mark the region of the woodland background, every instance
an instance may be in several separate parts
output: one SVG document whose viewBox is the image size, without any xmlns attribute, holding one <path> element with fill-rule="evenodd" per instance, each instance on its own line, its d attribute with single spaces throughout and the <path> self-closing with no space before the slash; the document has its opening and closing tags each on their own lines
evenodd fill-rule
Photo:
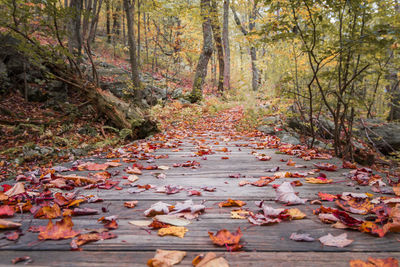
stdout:
<svg viewBox="0 0 400 267">
<path fill-rule="evenodd" d="M 202 0 L 198 1 L 90 0 L 58 0 L 38 1 L 2 0 L 0 4 L 0 145 L 2 177 L 12 176 L 11 166 L 31 168 L 40 162 L 51 163 L 55 158 L 66 160 L 90 153 L 96 153 L 108 147 L 153 134 L 158 130 L 157 119 L 169 116 L 171 104 L 188 116 L 199 116 L 236 105 L 243 105 L 246 115 L 236 126 L 242 129 L 255 128 L 294 143 L 301 143 L 327 150 L 340 157 L 366 164 L 379 164 L 395 168 L 400 148 L 400 126 L 397 122 L 400 118 L 400 74 L 399 65 L 400 3 L 396 1 L 296 1 L 274 0 L 230 1 Z"/>
</svg>

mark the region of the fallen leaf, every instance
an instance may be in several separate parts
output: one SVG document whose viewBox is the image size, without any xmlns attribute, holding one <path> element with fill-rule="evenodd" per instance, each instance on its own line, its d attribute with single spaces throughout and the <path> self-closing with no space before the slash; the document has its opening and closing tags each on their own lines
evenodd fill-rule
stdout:
<svg viewBox="0 0 400 267">
<path fill-rule="evenodd" d="M 169 267 L 177 264 L 181 262 L 186 255 L 186 252 L 182 251 L 178 251 L 166 250 L 157 249 L 154 258 L 148 260 L 147 265 L 150 267 Z"/>
<path fill-rule="evenodd" d="M 76 250 L 77 249 L 81 246 L 87 243 L 92 242 L 97 242 L 95 241 L 110 239 L 115 238 L 118 236 L 113 233 L 108 231 L 104 231 L 100 233 L 98 232 L 92 232 L 78 235 L 77 237 L 72 240 L 70 244 L 71 248 Z"/>
<path fill-rule="evenodd" d="M 391 257 L 385 258 L 375 258 L 369 257 L 367 261 L 363 261 L 358 259 L 354 260 L 350 260 L 349 265 L 350 263 L 350 267 L 398 267 L 399 265 L 399 263 L 397 259 Z"/>
<path fill-rule="evenodd" d="M 314 163 L 313 165 L 317 167 L 318 169 L 328 171 L 336 171 L 338 167 L 336 165 L 328 163 Z"/>
<path fill-rule="evenodd" d="M 319 196 L 321 200 L 326 201 L 335 201 L 333 200 L 338 199 L 338 196 L 336 195 L 326 193 L 318 192 L 318 196 Z"/>
<path fill-rule="evenodd" d="M 290 239 L 296 241 L 300 241 L 311 242 L 315 240 L 314 238 L 309 235 L 311 234 L 299 233 L 292 233 L 290 237 Z"/>
<path fill-rule="evenodd" d="M 129 221 L 130 224 L 141 227 L 147 227 L 153 222 L 149 220 L 132 220 L 134 221 Z"/>
<path fill-rule="evenodd" d="M 320 177 L 316 177 L 318 178 L 305 178 L 305 179 L 307 183 L 316 184 L 328 184 L 333 182 L 333 180 Z"/>
<path fill-rule="evenodd" d="M 73 223 L 71 217 L 67 216 L 68 217 L 65 217 L 59 221 L 54 225 L 50 219 L 48 224 L 45 229 L 42 229 L 39 234 L 38 237 L 39 240 L 45 240 L 50 239 L 54 240 L 65 239 L 73 238 L 79 234 L 79 231 L 73 230 L 72 228 L 74 224 Z"/>
<path fill-rule="evenodd" d="M 276 191 L 276 201 L 286 203 L 290 205 L 300 204 L 304 204 L 306 203 L 306 199 L 302 199 L 298 197 L 295 193 L 293 188 L 290 184 L 289 182 L 285 182 L 275 189 Z"/>
<path fill-rule="evenodd" d="M 157 215 L 153 218 L 161 222 L 172 225 L 177 226 L 185 226 L 191 223 L 190 222 L 190 221 L 183 218 L 181 218 L 175 215 Z"/>
<path fill-rule="evenodd" d="M 319 240 L 323 245 L 328 246 L 340 247 L 341 248 L 345 247 L 351 244 L 354 240 L 351 240 L 347 239 L 347 234 L 345 233 L 342 234 L 337 236 L 334 236 L 329 233 L 328 235 L 323 236 L 319 238 Z"/>
<path fill-rule="evenodd" d="M 246 202 L 240 200 L 236 200 L 228 199 L 228 200 L 221 202 L 217 205 L 220 207 L 241 207 L 247 204 L 246 203 Z"/>
<path fill-rule="evenodd" d="M 43 219 L 53 219 L 57 218 L 61 216 L 61 212 L 60 207 L 56 204 L 55 204 L 51 206 L 46 206 L 42 207 L 34 214 L 34 218 Z"/>
<path fill-rule="evenodd" d="M 222 257 L 217 257 L 215 253 L 213 252 L 208 252 L 206 255 L 202 254 L 199 255 L 195 257 L 192 262 L 192 265 L 196 267 L 229 267 L 229 265 L 227 261 Z"/>
<path fill-rule="evenodd" d="M 139 180 L 138 176 L 134 175 L 129 175 L 127 179 L 128 181 L 132 183 L 137 181 L 138 180 Z"/>
<path fill-rule="evenodd" d="M 211 232 L 208 232 L 210 238 L 215 245 L 222 246 L 226 246 L 229 250 L 234 251 L 238 250 L 244 246 L 240 244 L 239 244 L 242 233 L 239 227 L 238 230 L 234 233 L 232 233 L 225 229 L 219 230 L 215 235 Z"/>
<path fill-rule="evenodd" d="M 246 219 L 247 217 L 250 213 L 249 211 L 243 210 L 234 210 L 232 211 L 231 212 L 231 218 L 236 219 Z"/>
<path fill-rule="evenodd" d="M 18 195 L 24 193 L 25 193 L 25 189 L 24 184 L 23 182 L 18 182 L 11 188 L 4 193 L 6 195 L 9 197 L 14 197 L 12 196 Z"/>
<path fill-rule="evenodd" d="M 154 204 L 151 207 L 145 211 L 144 214 L 147 217 L 152 217 L 156 215 L 163 214 L 168 214 L 170 211 L 170 207 L 172 207 L 172 206 L 163 202 L 158 202 Z"/>
<path fill-rule="evenodd" d="M 15 212 L 13 208 L 11 206 L 7 205 L 3 205 L 1 206 L 0 207 L 0 217 L 11 217 L 13 216 Z"/>
<path fill-rule="evenodd" d="M 128 201 L 124 203 L 124 206 L 128 208 L 133 208 L 137 205 L 138 201 Z"/>
<path fill-rule="evenodd" d="M 26 256 L 22 256 L 24 257 L 18 257 L 14 258 L 11 262 L 13 263 L 11 264 L 16 264 L 21 262 L 25 262 L 25 264 L 27 264 L 33 261 L 31 258 L 32 257 Z"/>
<path fill-rule="evenodd" d="M 306 214 L 302 212 L 298 209 L 296 208 L 292 208 L 294 209 L 288 209 L 287 211 L 287 215 L 288 213 L 291 217 L 291 218 L 296 220 L 298 219 L 302 219 L 306 217 Z"/>
<path fill-rule="evenodd" d="M 16 229 L 20 227 L 22 225 L 19 223 L 13 222 L 8 220 L 0 219 L 0 229 Z"/>
<path fill-rule="evenodd" d="M 171 227 L 163 228 L 159 229 L 158 234 L 160 236 L 171 235 L 176 236 L 182 238 L 183 238 L 186 232 L 188 232 L 188 229 L 184 227 L 180 226 L 169 226 Z"/>
</svg>

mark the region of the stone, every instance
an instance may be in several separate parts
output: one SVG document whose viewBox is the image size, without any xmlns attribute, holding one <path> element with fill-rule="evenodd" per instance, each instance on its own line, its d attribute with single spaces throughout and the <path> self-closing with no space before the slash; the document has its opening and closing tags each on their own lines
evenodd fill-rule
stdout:
<svg viewBox="0 0 400 267">
<path fill-rule="evenodd" d="M 392 152 L 400 150 L 400 123 L 386 123 L 381 121 L 381 123 L 379 124 L 367 125 L 371 123 L 369 122 L 366 123 L 368 128 L 370 128 L 366 130 L 370 138 L 373 142 L 376 147 L 383 153 L 388 154 Z M 365 130 L 361 132 L 365 135 Z"/>
<path fill-rule="evenodd" d="M 273 126 L 266 125 L 262 125 L 258 127 L 257 126 L 257 130 L 266 134 L 275 134 L 275 130 Z"/>
<path fill-rule="evenodd" d="M 294 133 L 290 133 L 283 131 L 279 132 L 278 132 L 277 136 L 279 137 L 282 143 L 286 143 L 294 145 L 298 145 L 301 144 L 298 134 Z"/>
<path fill-rule="evenodd" d="M 263 123 L 268 124 L 276 124 L 280 122 L 280 118 L 277 114 L 276 116 L 270 116 L 263 118 Z"/>
<path fill-rule="evenodd" d="M 173 91 L 171 95 L 172 99 L 177 99 L 181 98 L 183 94 L 183 90 L 180 88 L 178 88 L 174 90 Z"/>
<path fill-rule="evenodd" d="M 178 101 L 183 105 L 190 105 L 191 103 L 191 102 L 183 98 L 179 98 Z"/>
</svg>

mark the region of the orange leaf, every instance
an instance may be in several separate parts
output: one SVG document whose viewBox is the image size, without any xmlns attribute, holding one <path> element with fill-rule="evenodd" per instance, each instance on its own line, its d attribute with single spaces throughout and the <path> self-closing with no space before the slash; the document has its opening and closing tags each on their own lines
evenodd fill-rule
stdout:
<svg viewBox="0 0 400 267">
<path fill-rule="evenodd" d="M 217 205 L 220 207 L 241 207 L 247 204 L 246 203 L 246 202 L 239 200 L 235 200 L 229 199 L 226 201 L 221 202 Z"/>
<path fill-rule="evenodd" d="M 220 230 L 214 235 L 212 232 L 208 232 L 210 238 L 215 245 L 222 246 L 227 246 L 230 250 L 235 251 L 243 247 L 244 246 L 239 244 L 242 234 L 240 228 L 236 231 L 236 233 L 232 233 L 225 229 Z"/>
<path fill-rule="evenodd" d="M 72 228 L 74 224 L 73 223 L 71 217 L 67 216 L 69 217 L 65 217 L 60 221 L 56 222 L 55 226 L 50 219 L 48 224 L 45 229 L 41 229 L 40 234 L 39 232 L 38 239 L 40 240 L 44 240 L 51 239 L 53 240 L 66 239 L 72 238 L 79 234 L 79 231 L 73 230 Z"/>
</svg>

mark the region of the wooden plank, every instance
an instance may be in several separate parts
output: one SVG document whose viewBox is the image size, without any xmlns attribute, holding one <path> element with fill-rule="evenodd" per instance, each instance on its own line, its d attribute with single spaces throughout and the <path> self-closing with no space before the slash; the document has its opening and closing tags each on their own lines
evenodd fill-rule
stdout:
<svg viewBox="0 0 400 267">
<path fill-rule="evenodd" d="M 231 267 L 239 267 L 246 266 L 253 267 L 276 266 L 286 266 L 307 267 L 311 266 L 342 267 L 348 267 L 350 260 L 358 259 L 365 260 L 369 257 L 378 258 L 384 258 L 393 257 L 400 260 L 400 253 L 376 253 L 344 252 L 336 253 L 314 252 L 239 252 L 232 253 L 226 252 L 217 252 L 217 257 L 224 257 L 229 263 Z M 101 267 L 118 266 L 141 267 L 146 266 L 147 261 L 154 256 L 155 251 L 143 252 L 124 251 L 118 252 L 115 251 L 103 252 L 82 251 L 78 252 L 65 251 L 61 252 L 55 251 L 3 251 L 0 255 L 0 266 L 10 266 L 13 258 L 24 256 L 29 256 L 34 261 L 27 266 L 57 266 L 61 267 L 78 266 L 86 266 L 90 267 L 94 266 Z M 200 253 L 196 252 L 188 252 L 186 256 L 180 264 L 175 266 L 192 266 L 191 261 Z"/>
</svg>

